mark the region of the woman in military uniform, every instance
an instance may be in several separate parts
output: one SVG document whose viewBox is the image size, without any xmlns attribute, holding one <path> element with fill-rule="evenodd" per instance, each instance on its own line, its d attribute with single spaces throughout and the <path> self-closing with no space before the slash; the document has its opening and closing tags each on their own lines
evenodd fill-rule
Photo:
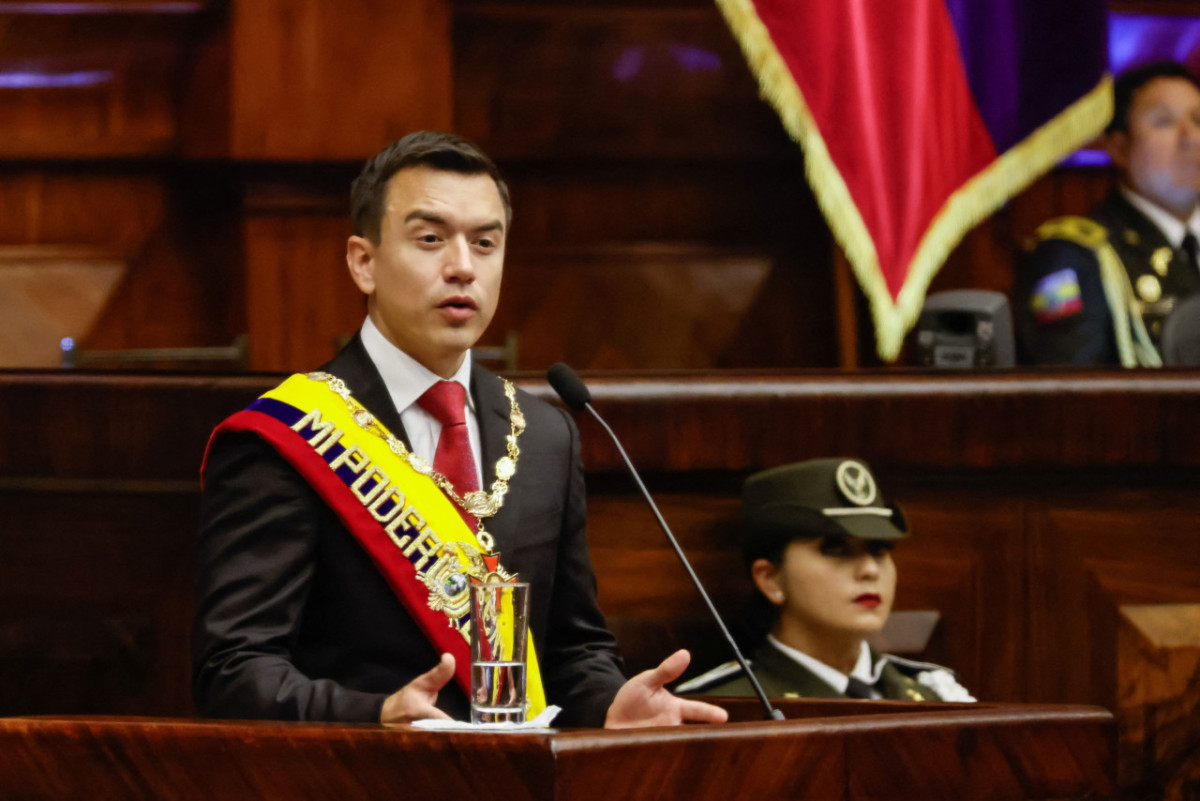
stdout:
<svg viewBox="0 0 1200 801">
<path fill-rule="evenodd" d="M 946 668 L 872 651 L 865 638 L 883 628 L 893 604 L 897 575 L 891 552 L 895 542 L 907 536 L 907 526 L 898 508 L 884 504 L 868 466 L 858 459 L 821 459 L 769 469 L 748 478 L 743 493 L 743 551 L 757 593 L 742 631 L 755 674 L 769 697 L 862 698 L 938 701 L 974 701 Z M 751 684 L 734 661 L 678 686 L 675 692 L 725 696 L 753 696 Z"/>
</svg>

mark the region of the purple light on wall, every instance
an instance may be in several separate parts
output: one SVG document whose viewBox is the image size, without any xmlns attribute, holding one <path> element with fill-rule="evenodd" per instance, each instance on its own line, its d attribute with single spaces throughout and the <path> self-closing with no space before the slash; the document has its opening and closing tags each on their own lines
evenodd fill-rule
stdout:
<svg viewBox="0 0 1200 801">
<path fill-rule="evenodd" d="M 1114 75 L 1130 67 L 1161 59 L 1170 59 L 1186 64 L 1194 70 L 1200 65 L 1200 19 L 1193 17 L 1109 12 L 1109 66 Z"/>
<path fill-rule="evenodd" d="M 645 59 L 645 52 L 643 47 L 630 47 L 625 50 L 614 60 L 612 72 L 614 79 L 620 82 L 628 82 L 637 76 L 642 69 Z"/>
<path fill-rule="evenodd" d="M 720 69 L 721 65 L 720 57 L 713 52 L 686 45 L 671 45 L 669 49 L 676 62 L 687 71 L 711 71 Z"/>
<path fill-rule="evenodd" d="M 50 73 L 30 71 L 9 71 L 0 73 L 0 89 L 14 89 L 69 88 L 93 86 L 111 82 L 114 76 L 112 71 L 80 71 L 57 73 Z"/>
<path fill-rule="evenodd" d="M 204 4 L 193 0 L 165 0 L 161 2 L 122 2 L 115 0 L 111 2 L 7 2 L 0 6 L 0 15 L 81 15 L 134 14 L 194 14 L 204 9 Z"/>
<path fill-rule="evenodd" d="M 1198 17 L 1110 12 L 1108 16 L 1109 58 L 1109 70 L 1115 75 L 1127 69 L 1158 60 L 1169 59 L 1183 63 L 1196 72 L 1200 72 L 1200 21 Z M 1078 167 L 1106 167 L 1112 162 L 1103 150 L 1086 148 L 1075 152 L 1061 162 L 1061 166 Z"/>
</svg>

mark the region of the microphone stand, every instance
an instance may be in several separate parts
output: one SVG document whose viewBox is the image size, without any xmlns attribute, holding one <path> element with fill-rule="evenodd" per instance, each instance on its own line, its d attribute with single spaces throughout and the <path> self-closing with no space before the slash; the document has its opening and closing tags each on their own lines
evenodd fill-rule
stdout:
<svg viewBox="0 0 1200 801">
<path fill-rule="evenodd" d="M 785 720 L 783 713 L 771 705 L 760 683 L 732 637 L 678 542 L 656 505 L 616 435 L 590 403 L 585 401 L 584 406 L 599 423 L 611 438 L 639 488 L 668 539 L 677 556 L 691 579 L 727 642 L 732 649 L 735 657 L 750 682 L 764 709 L 765 719 Z"/>
</svg>

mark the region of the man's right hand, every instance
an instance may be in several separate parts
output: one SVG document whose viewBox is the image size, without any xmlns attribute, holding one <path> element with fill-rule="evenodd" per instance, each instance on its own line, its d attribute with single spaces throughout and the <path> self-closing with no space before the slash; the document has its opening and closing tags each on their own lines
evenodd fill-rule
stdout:
<svg viewBox="0 0 1200 801">
<path fill-rule="evenodd" d="M 435 718 L 450 719 L 448 715 L 435 706 L 438 693 L 455 675 L 455 658 L 450 653 L 443 653 L 438 665 L 413 680 L 386 699 L 383 705 L 380 718 L 380 723 L 410 723 L 417 720 Z"/>
</svg>

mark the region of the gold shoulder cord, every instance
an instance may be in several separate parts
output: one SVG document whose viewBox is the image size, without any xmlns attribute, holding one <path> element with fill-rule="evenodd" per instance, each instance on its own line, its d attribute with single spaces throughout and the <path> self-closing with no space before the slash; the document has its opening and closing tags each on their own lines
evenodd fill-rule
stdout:
<svg viewBox="0 0 1200 801">
<path fill-rule="evenodd" d="M 518 439 L 525 428 L 526 422 L 517 402 L 515 386 L 506 379 L 502 379 L 505 394 L 510 404 L 510 433 L 506 438 L 507 454 L 498 459 L 495 466 L 496 479 L 492 484 L 490 493 L 479 490 L 460 496 L 448 479 L 434 469 L 429 462 L 406 448 L 403 442 L 386 430 L 367 409 L 356 400 L 343 380 L 327 373 L 315 372 L 306 375 L 311 380 L 324 383 L 346 403 L 355 422 L 364 430 L 384 440 L 391 451 L 404 460 L 417 472 L 430 478 L 460 507 L 476 518 L 477 528 L 476 537 L 485 550 L 492 551 L 494 546 L 493 539 L 484 529 L 483 518 L 494 516 L 501 508 L 508 489 L 508 482 L 515 475 L 519 456 Z"/>
</svg>

